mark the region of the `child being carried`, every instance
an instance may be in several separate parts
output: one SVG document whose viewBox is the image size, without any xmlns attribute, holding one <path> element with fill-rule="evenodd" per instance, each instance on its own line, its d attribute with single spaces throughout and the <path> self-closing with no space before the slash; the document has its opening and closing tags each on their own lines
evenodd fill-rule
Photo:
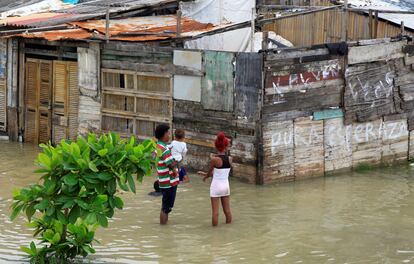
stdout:
<svg viewBox="0 0 414 264">
<path fill-rule="evenodd" d="M 172 156 L 178 164 L 177 163 L 177 168 L 180 182 L 188 182 L 189 180 L 186 170 L 182 165 L 186 154 L 187 152 L 187 146 L 185 142 L 184 143 L 185 135 L 185 131 L 180 129 L 176 129 L 174 135 L 174 139 L 171 143 L 170 147 Z"/>
</svg>

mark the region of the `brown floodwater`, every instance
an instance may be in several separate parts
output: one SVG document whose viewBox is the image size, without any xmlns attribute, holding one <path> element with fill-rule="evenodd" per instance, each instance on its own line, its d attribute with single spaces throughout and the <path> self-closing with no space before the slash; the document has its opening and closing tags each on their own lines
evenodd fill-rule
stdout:
<svg viewBox="0 0 414 264">
<path fill-rule="evenodd" d="M 116 212 L 107 229 L 99 229 L 96 238 L 102 243 L 96 245 L 97 254 L 87 258 L 86 263 L 306 263 L 409 263 L 414 261 L 414 167 L 402 166 L 362 172 L 350 173 L 289 184 L 268 186 L 255 186 L 241 183 L 236 180 L 231 181 L 231 205 L 235 222 L 230 225 L 223 224 L 224 218 L 220 214 L 220 226 L 214 229 L 210 225 L 210 206 L 208 185 L 203 183 L 199 177 L 193 175 L 190 183 L 180 186 L 177 195 L 176 206 L 170 216 L 170 224 L 162 227 L 158 223 L 160 197 L 149 196 L 154 178 L 148 177 L 137 188 L 137 195 L 124 193 L 125 209 Z M 32 239 L 30 230 L 26 226 L 23 216 L 14 222 L 9 221 L 9 208 L 13 188 L 26 186 L 37 181 L 38 175 L 33 175 L 34 161 L 38 150 L 35 146 L 4 142 L 0 143 L 0 263 L 24 263 L 24 253 L 19 251 L 19 246 L 29 244 Z"/>
</svg>

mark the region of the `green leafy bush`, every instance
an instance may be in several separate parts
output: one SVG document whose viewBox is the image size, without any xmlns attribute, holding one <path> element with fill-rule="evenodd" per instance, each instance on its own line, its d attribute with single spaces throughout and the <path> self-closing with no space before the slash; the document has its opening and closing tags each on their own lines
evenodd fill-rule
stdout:
<svg viewBox="0 0 414 264">
<path fill-rule="evenodd" d="M 42 247 L 38 248 L 33 241 L 29 247 L 22 247 L 22 250 L 28 254 L 32 263 L 48 263 L 52 259 L 64 261 L 74 258 L 79 255 L 84 257 L 95 252 L 92 246 L 96 229 L 100 226 L 108 227 L 108 219 L 114 215 L 114 209 L 123 209 L 123 201 L 117 194 L 117 187 L 125 191 L 136 192 L 135 177 L 140 183 L 145 175 L 151 175 L 152 169 L 156 160 L 153 154 L 156 148 L 155 141 L 148 140 L 138 144 L 133 136 L 130 140 L 123 140 L 116 134 L 110 133 L 98 137 L 90 133 L 87 139 L 80 136 L 76 142 L 62 140 L 55 148 L 51 144 L 39 146 L 44 150 L 38 155 L 37 163 L 41 168 L 35 172 L 43 174 L 40 183 L 13 192 L 14 201 L 11 206 L 12 212 L 11 217 L 13 221 L 22 211 L 26 214 L 30 227 L 35 229 L 34 236 L 40 240 Z"/>
</svg>

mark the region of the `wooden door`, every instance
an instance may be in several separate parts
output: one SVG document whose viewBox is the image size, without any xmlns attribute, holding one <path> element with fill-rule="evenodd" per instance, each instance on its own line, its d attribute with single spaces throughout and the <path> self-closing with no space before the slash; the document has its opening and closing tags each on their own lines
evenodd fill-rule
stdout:
<svg viewBox="0 0 414 264">
<path fill-rule="evenodd" d="M 25 97 L 25 142 L 37 144 L 42 143 L 46 143 L 50 140 L 51 132 L 51 100 L 52 62 L 46 60 L 28 59 L 26 63 Z"/>
<path fill-rule="evenodd" d="M 53 142 L 58 143 L 63 139 L 69 139 L 73 140 L 77 138 L 78 122 L 79 92 L 78 85 L 77 63 L 68 61 L 53 61 L 53 118 Z"/>
</svg>

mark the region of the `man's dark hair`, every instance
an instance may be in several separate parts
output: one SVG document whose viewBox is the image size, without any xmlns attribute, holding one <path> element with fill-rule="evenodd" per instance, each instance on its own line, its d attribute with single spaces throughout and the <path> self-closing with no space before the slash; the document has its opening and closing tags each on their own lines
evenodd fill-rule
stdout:
<svg viewBox="0 0 414 264">
<path fill-rule="evenodd" d="M 175 138 L 181 140 L 179 139 L 183 139 L 185 136 L 185 131 L 181 129 L 177 129 L 176 131 L 175 129 Z"/>
<path fill-rule="evenodd" d="M 170 128 L 167 124 L 161 124 L 157 126 L 155 130 L 155 137 L 159 140 L 163 138 L 165 134 L 166 133 L 167 133 Z"/>
</svg>

